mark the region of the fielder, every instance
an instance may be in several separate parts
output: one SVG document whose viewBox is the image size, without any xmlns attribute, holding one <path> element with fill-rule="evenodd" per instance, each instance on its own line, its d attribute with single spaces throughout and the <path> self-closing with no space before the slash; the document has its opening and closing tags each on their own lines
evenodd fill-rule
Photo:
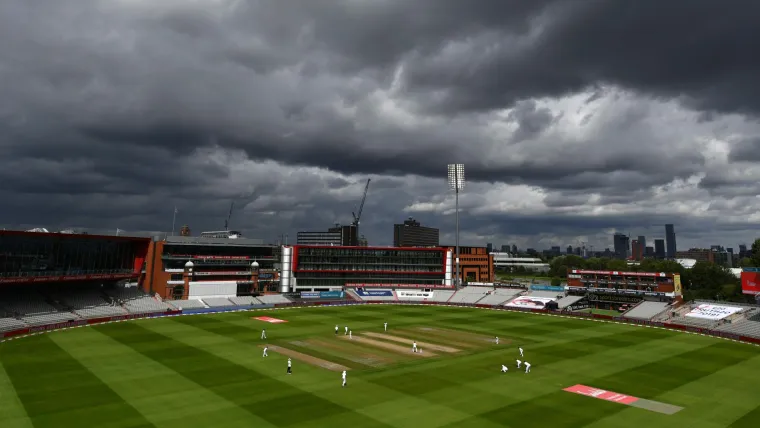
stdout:
<svg viewBox="0 0 760 428">
<path fill-rule="evenodd" d="M 345 326 L 345 330 L 344 335 L 347 335 L 348 333 L 348 328 L 349 327 Z"/>
<path fill-rule="evenodd" d="M 520 356 L 521 358 L 524 357 L 523 348 L 519 347 L 518 349 L 519 349 Z"/>
<path fill-rule="evenodd" d="M 347 383 L 346 376 L 347 376 L 347 372 L 344 370 L 342 373 L 342 387 L 346 387 Z"/>
<path fill-rule="evenodd" d="M 335 327 L 335 335 L 337 335 L 339 330 L 339 328 L 337 324 Z"/>
<path fill-rule="evenodd" d="M 292 374 L 292 363 L 290 358 L 288 358 L 287 365 L 287 373 L 288 375 Z"/>
<path fill-rule="evenodd" d="M 349 339 L 352 339 L 352 331 L 349 331 Z"/>
<path fill-rule="evenodd" d="M 267 357 L 268 355 L 267 350 L 268 352 L 268 347 L 265 346 L 263 350 L 263 357 Z"/>
<path fill-rule="evenodd" d="M 508 371 L 508 367 L 507 366 L 502 364 L 501 368 L 501 372 L 504 373 L 506 373 Z"/>
<path fill-rule="evenodd" d="M 521 367 L 522 361 L 518 359 L 517 361 L 516 359 L 517 364 L 517 368 L 520 369 Z"/>
<path fill-rule="evenodd" d="M 531 364 L 527 362 L 525 362 L 525 372 L 526 374 L 530 372 L 530 370 Z"/>
<path fill-rule="evenodd" d="M 387 324 L 387 322 L 384 322 L 384 331 L 388 332 L 387 331 L 388 322 Z"/>
<path fill-rule="evenodd" d="M 495 344 L 498 345 L 499 343 L 499 338 L 497 337 L 495 337 Z"/>
<path fill-rule="evenodd" d="M 266 334 L 265 329 L 262 329 L 261 337 L 262 341 L 263 339 L 267 339 L 267 338 Z"/>
<path fill-rule="evenodd" d="M 417 346 L 416 341 L 413 341 L 412 352 L 414 353 L 418 352 L 418 350 Z"/>
</svg>

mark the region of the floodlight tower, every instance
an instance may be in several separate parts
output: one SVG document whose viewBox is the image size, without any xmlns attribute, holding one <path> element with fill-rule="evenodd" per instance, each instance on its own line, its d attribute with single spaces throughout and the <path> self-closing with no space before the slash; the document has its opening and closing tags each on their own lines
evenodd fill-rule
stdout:
<svg viewBox="0 0 760 428">
<path fill-rule="evenodd" d="M 450 188 L 455 191 L 455 205 L 456 227 L 456 243 L 455 254 L 456 276 L 456 284 L 460 285 L 461 281 L 460 276 L 460 269 L 459 226 L 459 205 L 458 203 L 460 190 L 463 190 L 465 184 L 464 165 L 462 164 L 448 164 L 448 183 Z"/>
</svg>

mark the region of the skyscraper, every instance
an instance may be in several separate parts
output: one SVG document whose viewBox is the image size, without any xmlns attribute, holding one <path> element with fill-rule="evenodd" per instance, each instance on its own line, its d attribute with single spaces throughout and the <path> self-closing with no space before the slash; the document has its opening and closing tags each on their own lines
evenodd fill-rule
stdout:
<svg viewBox="0 0 760 428">
<path fill-rule="evenodd" d="M 655 239 L 654 242 L 654 253 L 656 258 L 660 259 L 664 259 L 665 257 L 665 243 L 664 239 Z"/>
<path fill-rule="evenodd" d="M 620 258 L 624 259 L 628 257 L 629 253 L 629 237 L 621 233 L 615 233 L 613 237 L 613 245 L 616 258 Z"/>
<path fill-rule="evenodd" d="M 631 254 L 633 259 L 636 260 L 640 260 L 643 258 L 644 248 L 639 240 L 633 240 L 631 243 Z"/>
<path fill-rule="evenodd" d="M 641 244 L 642 248 L 646 248 L 647 244 L 646 239 L 646 237 L 642 235 L 639 235 L 637 241 Z"/>
<path fill-rule="evenodd" d="M 677 250 L 676 241 L 676 235 L 674 229 L 674 224 L 666 224 L 665 227 L 666 249 L 666 257 L 670 259 L 670 258 L 674 258 Z"/>
</svg>

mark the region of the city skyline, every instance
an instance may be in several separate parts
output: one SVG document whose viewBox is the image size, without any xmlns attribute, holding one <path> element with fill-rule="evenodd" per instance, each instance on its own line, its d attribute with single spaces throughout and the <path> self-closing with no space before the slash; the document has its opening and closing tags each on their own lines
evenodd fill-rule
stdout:
<svg viewBox="0 0 760 428">
<path fill-rule="evenodd" d="M 232 200 L 236 201 L 229 226 L 250 236 L 275 242 L 280 235 L 350 223 L 368 178 L 372 180 L 359 232 L 376 245 L 392 244 L 391 225 L 410 216 L 441 231 L 440 242 L 455 242 L 454 195 L 446 188 L 445 165 L 455 162 L 467 165 L 467 190 L 460 195 L 461 244 L 514 243 L 522 248 L 576 245 L 581 241 L 605 249 L 613 232 L 659 239 L 661 224 L 676 223 L 678 247 L 750 244 L 760 225 L 760 100 L 757 58 L 731 46 L 745 46 L 749 35 L 756 34 L 760 2 L 729 6 L 704 0 L 694 0 L 665 8 L 655 2 L 593 2 L 584 7 L 568 8 L 559 0 L 516 2 L 432 0 L 369 2 L 338 0 L 163 2 L 134 1 L 44 2 L 10 0 L 0 3 L 0 77 L 9 83 L 0 102 L 0 228 L 89 228 L 93 230 L 170 231 L 175 207 L 177 227 L 187 223 L 193 231 L 222 230 Z"/>
</svg>

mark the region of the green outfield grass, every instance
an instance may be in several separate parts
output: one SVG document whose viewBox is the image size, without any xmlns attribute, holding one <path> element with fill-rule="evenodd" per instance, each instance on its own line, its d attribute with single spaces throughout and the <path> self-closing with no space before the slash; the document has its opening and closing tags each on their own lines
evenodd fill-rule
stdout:
<svg viewBox="0 0 760 428">
<path fill-rule="evenodd" d="M 406 427 L 485 428 L 502 426 L 515 427 L 760 427 L 760 347 L 725 340 L 658 329 L 551 316 L 450 307 L 372 305 L 368 306 L 304 308 L 136 320 L 53 332 L 0 343 L 0 428 L 146 427 L 175 428 L 206 427 L 319 427 L 342 428 Z M 577 383 L 683 407 L 679 413 L 668 415 L 562 391 Z M 293 375 L 286 375 L 286 357 L 270 350 L 269 358 L 262 358 L 260 346 L 264 344 L 285 348 L 348 367 L 348 388 L 341 388 L 341 373 L 294 360 Z M 383 333 L 382 322 L 389 322 L 388 335 L 446 347 L 450 353 L 423 348 L 423 357 L 411 355 L 409 344 L 363 333 Z M 349 325 L 355 338 L 374 339 L 373 344 L 334 336 L 334 324 Z M 520 345 L 533 366 L 530 375 L 514 368 Z M 263 315 L 289 321 L 282 324 L 270 324 L 250 318 Z M 267 329 L 268 341 L 259 340 L 262 327 Z M 501 363 L 510 366 L 509 374 L 499 373 Z M 499 335 L 500 345 L 490 340 Z"/>
</svg>

